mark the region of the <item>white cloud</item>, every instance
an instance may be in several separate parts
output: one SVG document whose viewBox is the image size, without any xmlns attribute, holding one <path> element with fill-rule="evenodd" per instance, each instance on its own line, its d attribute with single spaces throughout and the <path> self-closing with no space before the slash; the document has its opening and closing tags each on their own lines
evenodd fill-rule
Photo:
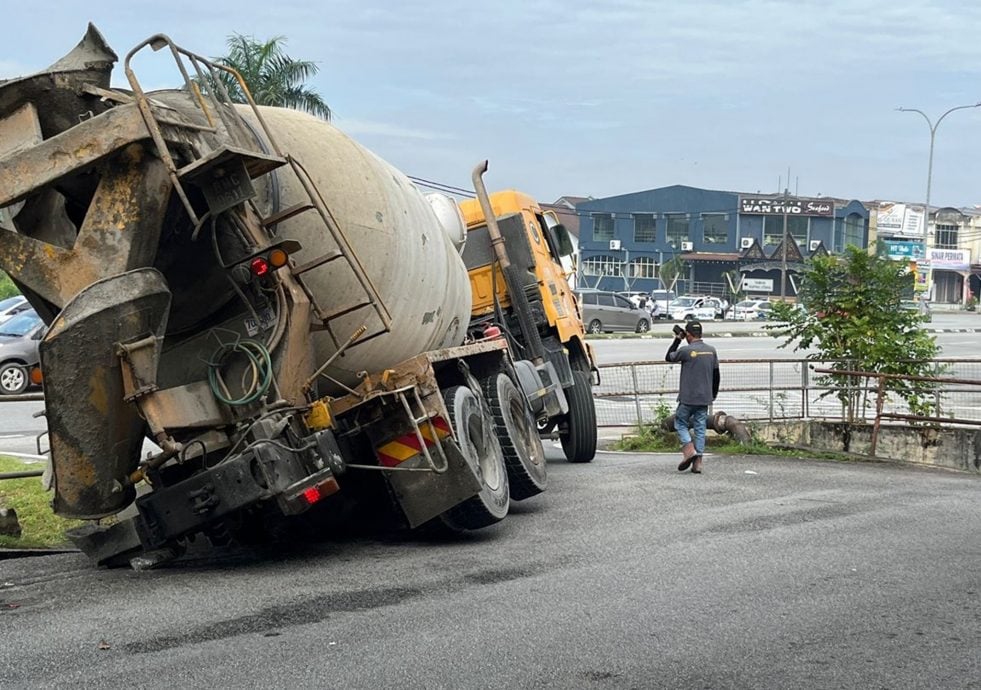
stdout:
<svg viewBox="0 0 981 690">
<path fill-rule="evenodd" d="M 445 133 L 407 127 L 392 123 L 340 117 L 333 122 L 340 129 L 351 136 L 365 135 L 429 141 L 446 140 L 454 137 Z"/>
<path fill-rule="evenodd" d="M 214 0 L 189 25 L 177 11 L 155 3 L 103 0 L 94 16 L 89 6 L 66 3 L 63 11 L 47 18 L 40 7 L 22 3 L 5 9 L 5 21 L 14 26 L 45 24 L 45 32 L 11 32 L 3 42 L 0 76 L 31 72 L 23 65 L 48 65 L 73 46 L 92 17 L 120 55 L 153 32 L 165 32 L 186 48 L 209 56 L 222 52 L 227 34 L 286 35 L 290 55 L 315 61 L 322 71 L 311 83 L 334 109 L 338 125 L 420 176 L 437 179 L 441 171 L 469 170 L 471 157 L 492 157 L 503 184 L 524 184 L 531 193 L 553 198 L 570 191 L 595 195 L 683 181 L 697 185 L 752 189 L 771 186 L 790 164 L 801 179 L 801 191 L 861 197 L 912 198 L 922 195 L 928 139 L 925 124 L 893 111 L 896 105 L 920 108 L 934 116 L 955 105 L 977 101 L 981 67 L 981 4 L 956 0 L 510 0 L 499 0 L 491 11 L 478 3 L 408 0 L 396 5 L 378 0 L 281 0 L 277 2 Z M 934 195 L 939 203 L 972 203 L 980 199 L 974 180 L 981 177 L 981 113 L 958 112 L 944 123 L 937 140 Z M 147 84 L 172 84 L 175 74 L 148 60 L 139 77 Z M 683 170 L 678 160 L 700 162 Z"/>
</svg>

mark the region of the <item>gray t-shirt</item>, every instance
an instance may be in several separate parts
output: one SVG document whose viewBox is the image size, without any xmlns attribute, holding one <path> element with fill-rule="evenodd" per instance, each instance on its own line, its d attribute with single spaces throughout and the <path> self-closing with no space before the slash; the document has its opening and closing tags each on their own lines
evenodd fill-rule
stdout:
<svg viewBox="0 0 981 690">
<path fill-rule="evenodd" d="M 691 344 L 683 346 L 668 356 L 669 361 L 682 363 L 681 369 L 678 402 L 690 405 L 711 405 L 713 398 L 713 385 L 714 371 L 719 368 L 717 352 L 713 347 L 700 340 L 695 340 Z"/>
</svg>

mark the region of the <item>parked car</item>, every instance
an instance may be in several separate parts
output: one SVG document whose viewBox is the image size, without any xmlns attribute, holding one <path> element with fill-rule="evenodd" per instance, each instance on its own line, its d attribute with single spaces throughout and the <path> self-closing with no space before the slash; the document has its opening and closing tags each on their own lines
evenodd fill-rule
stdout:
<svg viewBox="0 0 981 690">
<path fill-rule="evenodd" d="M 643 303 L 650 301 L 650 296 L 647 292 L 641 291 L 621 292 L 616 293 L 626 298 L 635 306 L 643 308 Z"/>
<path fill-rule="evenodd" d="M 911 311 L 915 311 L 921 315 L 921 320 L 925 322 L 932 322 L 932 312 L 928 302 L 924 300 L 902 300 L 900 304 L 901 308 Z"/>
<path fill-rule="evenodd" d="M 1 324 L 18 314 L 24 311 L 31 309 L 31 306 L 27 299 L 21 295 L 15 296 L 0 300 L 0 324 Z"/>
<path fill-rule="evenodd" d="M 633 305 L 630 300 L 617 293 L 596 291 L 578 293 L 582 309 L 583 321 L 589 333 L 597 333 L 623 331 L 643 333 L 650 330 L 650 316 L 648 312 Z"/>
<path fill-rule="evenodd" d="M 676 298 L 668 307 L 670 319 L 677 321 L 704 320 L 714 320 L 716 317 L 716 307 L 712 304 L 706 304 L 706 298 L 702 297 L 689 297 Z"/>
<path fill-rule="evenodd" d="M 768 318 L 772 309 L 772 303 L 766 300 L 743 300 L 735 305 L 733 312 L 734 319 L 739 320 L 764 320 Z"/>
<path fill-rule="evenodd" d="M 726 312 L 729 308 L 729 304 L 727 300 L 717 297 L 709 296 L 704 298 L 701 306 L 706 307 L 710 307 L 714 309 L 716 319 L 724 319 Z"/>
<path fill-rule="evenodd" d="M 670 318 L 668 311 L 670 303 L 674 301 L 677 297 L 673 291 L 667 290 L 653 290 L 651 293 L 651 297 L 658 306 L 658 316 L 655 318 L 664 319 Z"/>
<path fill-rule="evenodd" d="M 32 308 L 14 316 L 0 326 L 0 395 L 14 395 L 24 392 L 30 385 L 29 370 L 39 363 L 38 347 L 45 330 L 45 324 Z"/>
</svg>

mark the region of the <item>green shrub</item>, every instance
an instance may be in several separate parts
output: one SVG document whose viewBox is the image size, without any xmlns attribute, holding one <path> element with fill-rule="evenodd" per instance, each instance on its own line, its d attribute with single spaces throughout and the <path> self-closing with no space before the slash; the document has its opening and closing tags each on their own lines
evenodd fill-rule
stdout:
<svg viewBox="0 0 981 690">
<path fill-rule="evenodd" d="M 21 294 L 19 290 L 10 278 L 6 273 L 0 272 L 0 299 L 5 299 L 14 296 Z"/>
<path fill-rule="evenodd" d="M 0 496 L 8 507 L 16 510 L 23 532 L 19 538 L 0 534 L 0 548 L 39 548 L 64 546 L 69 542 L 65 535 L 65 530 L 84 524 L 79 521 L 63 519 L 55 515 L 50 505 L 51 495 L 43 489 L 40 478 L 35 477 L 0 481 Z M 0 456 L 0 472 L 16 472 L 41 468 L 42 465 L 25 463 L 12 457 Z"/>
</svg>

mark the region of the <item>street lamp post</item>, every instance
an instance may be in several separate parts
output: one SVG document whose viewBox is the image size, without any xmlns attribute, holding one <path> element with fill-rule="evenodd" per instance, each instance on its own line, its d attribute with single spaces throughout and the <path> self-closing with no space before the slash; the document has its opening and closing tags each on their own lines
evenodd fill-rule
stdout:
<svg viewBox="0 0 981 690">
<path fill-rule="evenodd" d="M 931 290 L 933 283 L 932 268 L 929 264 L 929 211 L 932 177 L 932 169 L 936 131 L 943 120 L 951 113 L 958 110 L 976 108 L 981 106 L 981 101 L 974 104 L 953 107 L 944 112 L 934 123 L 922 110 L 900 107 L 895 110 L 902 112 L 914 112 L 922 116 L 928 125 L 930 132 L 930 142 L 924 214 L 923 260 L 928 263 L 926 278 L 927 284 Z"/>
</svg>

